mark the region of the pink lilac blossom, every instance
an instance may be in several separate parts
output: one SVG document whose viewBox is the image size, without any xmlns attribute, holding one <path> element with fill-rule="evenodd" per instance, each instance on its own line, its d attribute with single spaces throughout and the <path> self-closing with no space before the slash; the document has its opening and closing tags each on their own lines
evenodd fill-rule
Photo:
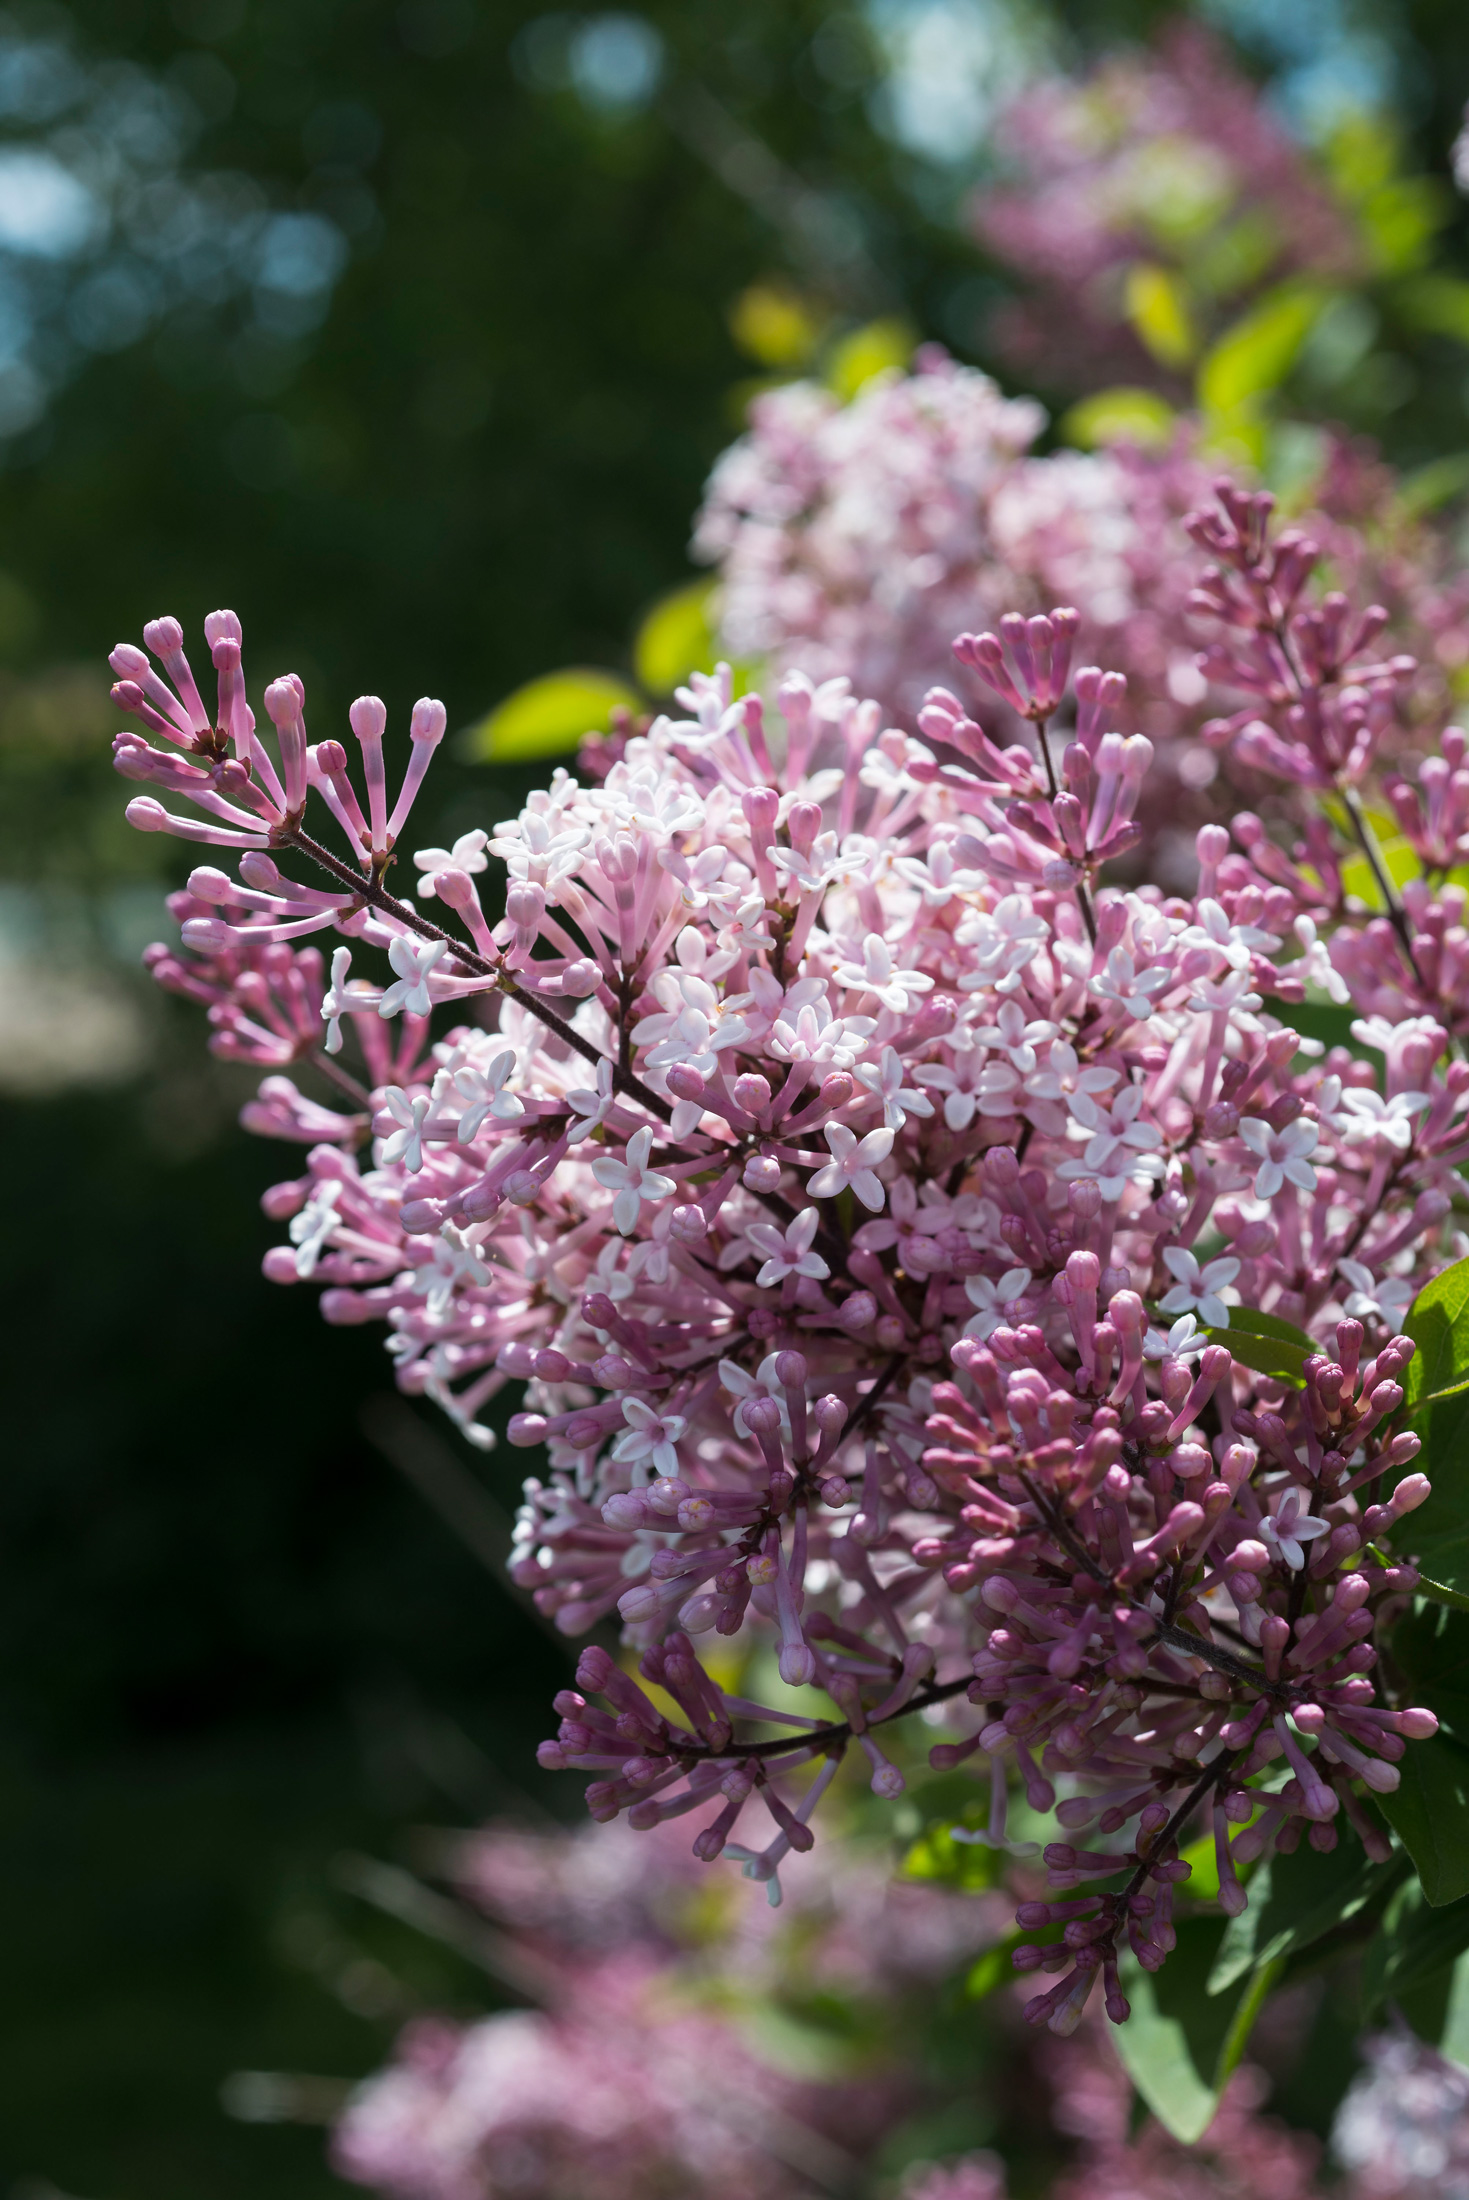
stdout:
<svg viewBox="0 0 1469 2200">
<path fill-rule="evenodd" d="M 1348 217 L 1310 167 L 1307 157 L 1232 63 L 1220 41 L 1201 26 L 1174 22 L 1153 50 L 1109 54 L 1084 79 L 1045 78 L 1024 91 L 1000 117 L 995 136 L 1005 180 L 980 190 L 972 209 L 979 240 L 1020 275 L 1026 290 L 997 317 L 995 334 L 1011 362 L 1064 387 L 1149 382 L 1178 387 L 1129 326 L 1124 281 L 1133 264 L 1184 260 L 1193 278 L 1193 309 L 1234 314 L 1265 286 L 1302 273 L 1338 281 L 1360 270 L 1365 256 Z"/>
<path fill-rule="evenodd" d="M 1375 862 L 1362 794 L 1412 678 L 1378 611 L 1312 593 L 1313 545 L 1270 528 L 1270 501 L 1225 484 L 1191 528 L 1208 558 L 1197 587 L 1219 629 L 1207 672 L 1250 700 L 1216 735 L 1279 780 L 1306 838 L 1292 857 L 1249 814 L 1200 832 L 1195 894 L 1107 885 L 1103 866 L 1139 851 L 1151 741 L 1120 729 L 1122 676 L 1071 664 L 1079 620 L 1067 607 L 957 638 L 957 660 L 1006 699 L 1018 738 L 1001 748 L 947 688 L 931 689 L 912 736 L 838 682 L 786 676 L 776 710 L 701 675 L 592 787 L 562 771 L 487 843 L 509 874 L 505 916 L 492 924 L 465 869 L 430 869 L 447 930 L 385 884 L 440 710 L 418 706 L 407 781 L 390 816 L 379 704 L 353 706 L 369 807 L 362 811 L 339 743 L 306 744 L 299 682 L 272 684 L 279 773 L 245 707 L 236 621 L 210 621 L 221 693 L 211 725 L 169 621 L 148 630 L 178 693 L 129 659 L 118 700 L 182 754 L 120 736 L 123 772 L 196 801 L 190 836 L 247 848 L 239 881 L 195 871 L 183 940 L 223 1010 L 266 948 L 328 929 L 387 954 L 395 982 L 364 986 L 337 952 L 321 1019 L 358 1035 L 365 1086 L 289 1023 L 248 1042 L 272 1068 L 250 1122 L 306 1145 L 304 1172 L 266 1196 L 288 1233 L 266 1273 L 321 1284 L 328 1321 L 386 1323 L 399 1381 L 488 1443 L 482 1408 L 509 1381 L 527 1386 L 508 1439 L 545 1459 L 526 1487 L 513 1574 L 570 1636 L 617 1615 L 638 1673 L 588 1647 L 542 1763 L 590 1775 L 590 1813 L 644 1830 L 688 1817 L 696 1857 L 735 1859 L 775 1904 L 844 1756 L 888 1799 L 904 1789 L 883 1728 L 918 1711 L 949 1719 L 932 1761 L 989 1776 L 999 1841 L 1012 1783 L 1074 1835 L 1044 1849 L 1055 1899 L 1022 1903 L 1023 1929 L 1063 1923 L 1062 1941 L 1018 1948 L 1032 2022 L 1072 2031 L 1099 1981 L 1112 2020 L 1128 2015 L 1118 1962 L 1163 1963 L 1187 1828 L 1213 1825 L 1226 1909 L 1246 1906 L 1236 1867 L 1276 1844 L 1388 1846 L 1371 1804 L 1434 1716 L 1379 1690 L 1374 1638 L 1414 1586 L 1411 1516 L 1430 1488 L 1398 1419 L 1412 1344 L 1384 1314 L 1451 1256 L 1445 1228 L 1469 1146 L 1469 1065 L 1450 1046 L 1469 1026 L 1463 899 L 1428 882 L 1365 924 L 1347 907 L 1325 794 Z M 1263 1006 L 1302 998 L 1316 948 L 1370 1008 L 1355 1030 L 1384 1065 L 1314 1050 Z M 697 1653 L 701 1635 L 767 1634 L 787 1688 L 812 1688 L 809 1713 L 726 1695 Z M 1308 1333 L 1298 1388 L 1237 1361 L 1216 1286 Z M 358 1091 L 354 1115 L 331 1116 L 280 1073 L 286 1044 Z M 334 810 L 351 862 L 304 831 L 308 794 Z M 492 1028 L 423 1029 L 428 1014 L 473 997 Z M 926 1089 L 974 1094 L 974 1113 L 914 1104 Z M 308 889 L 276 867 L 293 853 L 333 883 Z M 1262 1772 L 1281 1782 L 1253 1820 Z"/>
<path fill-rule="evenodd" d="M 1401 2025 L 1367 2042 L 1366 2068 L 1349 2089 L 1331 2133 L 1333 2152 L 1349 2176 L 1353 2200 L 1461 2200 L 1469 2191 L 1469 2072 L 1435 2053 Z"/>
</svg>

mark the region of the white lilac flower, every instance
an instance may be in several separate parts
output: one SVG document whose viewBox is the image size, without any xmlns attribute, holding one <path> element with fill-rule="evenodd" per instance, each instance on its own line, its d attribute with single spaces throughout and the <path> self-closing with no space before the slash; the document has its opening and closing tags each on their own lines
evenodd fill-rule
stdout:
<svg viewBox="0 0 1469 2200">
<path fill-rule="evenodd" d="M 592 1163 L 593 1175 L 603 1187 L 615 1192 L 612 1212 L 615 1228 L 626 1237 L 636 1227 L 641 1203 L 669 1198 L 677 1189 L 675 1179 L 647 1167 L 653 1136 L 652 1127 L 645 1125 L 628 1140 L 624 1158 L 609 1156 L 599 1158 Z"/>
<path fill-rule="evenodd" d="M 1417 1292 L 1412 1280 L 1392 1276 L 1380 1283 L 1375 1280 L 1371 1269 L 1363 1262 L 1342 1257 L 1337 1264 L 1338 1271 L 1350 1288 L 1344 1300 L 1343 1311 L 1348 1318 L 1359 1320 L 1375 1318 L 1381 1321 L 1395 1334 L 1401 1332 L 1407 1312 Z"/>
<path fill-rule="evenodd" d="M 1266 1199 L 1273 1198 L 1287 1181 L 1308 1192 L 1316 1188 L 1316 1175 L 1307 1158 L 1315 1149 L 1320 1138 L 1317 1125 L 1298 1119 L 1277 1133 L 1263 1118 L 1245 1117 L 1239 1124 L 1239 1137 L 1262 1162 L 1254 1178 L 1255 1197 Z"/>
<path fill-rule="evenodd" d="M 905 1065 L 895 1049 L 889 1046 L 884 1049 L 879 1065 L 864 1064 L 858 1066 L 855 1073 L 858 1081 L 883 1103 L 885 1126 L 894 1131 L 900 1129 L 909 1114 L 928 1119 L 934 1114 L 933 1104 L 924 1093 L 904 1084 Z"/>
<path fill-rule="evenodd" d="M 999 1327 L 1012 1325 L 1021 1300 L 1032 1282 L 1032 1272 L 1021 1267 L 1005 1271 L 997 1281 L 982 1276 L 965 1278 L 964 1289 L 970 1305 L 977 1310 L 965 1326 L 964 1335 L 985 1340 Z"/>
<path fill-rule="evenodd" d="M 637 1397 L 625 1397 L 621 1408 L 628 1427 L 613 1442 L 612 1457 L 635 1466 L 634 1483 L 646 1477 L 649 1465 L 661 1476 L 674 1477 L 679 1473 L 679 1458 L 676 1446 L 688 1426 L 686 1417 L 674 1414 L 660 1415 Z"/>
<path fill-rule="evenodd" d="M 391 1018 L 401 1009 L 416 1015 L 430 1015 L 433 1005 L 427 981 L 448 950 L 448 940 L 427 941 L 399 934 L 391 940 L 388 951 L 390 964 L 397 975 L 396 980 L 387 987 L 377 1005 L 377 1013 L 384 1019 Z"/>
<path fill-rule="evenodd" d="M 451 868 L 471 875 L 485 872 L 487 868 L 486 848 L 489 836 L 483 830 L 475 829 L 460 835 L 451 849 L 436 847 L 415 852 L 412 860 L 422 875 L 416 890 L 421 898 L 435 894 L 438 873 Z"/>
<path fill-rule="evenodd" d="M 1334 1118 L 1340 1134 L 1350 1144 L 1381 1145 L 1405 1153 L 1412 1144 L 1414 1117 L 1432 1106 L 1430 1096 L 1422 1092 L 1401 1092 L 1386 1100 L 1372 1087 L 1349 1086 L 1340 1093 L 1340 1113 Z"/>
<path fill-rule="evenodd" d="M 453 1090 L 464 1106 L 457 1133 L 459 1143 L 471 1142 L 487 1118 L 503 1121 L 517 1120 L 525 1114 L 524 1103 L 505 1087 L 516 1068 L 516 1057 L 511 1049 L 498 1054 L 483 1071 L 470 1063 L 456 1069 L 452 1079 Z"/>
<path fill-rule="evenodd" d="M 895 1133 L 885 1126 L 871 1132 L 859 1141 L 850 1127 L 835 1122 L 825 1126 L 825 1138 L 833 1158 L 808 1179 L 808 1193 L 815 1198 L 835 1197 L 849 1185 L 858 1199 L 873 1212 L 881 1210 L 885 1198 L 884 1187 L 875 1172 L 876 1164 L 889 1156 Z"/>
<path fill-rule="evenodd" d="M 1304 1510 L 1306 1499 L 1301 1488 L 1293 1486 L 1280 1497 L 1273 1513 L 1263 1514 L 1258 1526 L 1261 1539 L 1294 1571 L 1302 1571 L 1306 1564 L 1305 1545 L 1330 1531 L 1330 1522 L 1312 1516 Z"/>
<path fill-rule="evenodd" d="M 1211 1341 L 1198 1327 L 1194 1313 L 1185 1313 L 1175 1320 L 1166 1332 L 1150 1327 L 1146 1332 L 1144 1340 L 1144 1357 L 1153 1362 L 1168 1357 L 1182 1361 L 1198 1358 Z"/>
<path fill-rule="evenodd" d="M 400 1161 L 409 1174 L 417 1174 L 423 1167 L 422 1138 L 423 1127 L 433 1105 L 431 1098 L 425 1094 L 411 1100 L 400 1087 L 387 1087 L 383 1095 L 385 1109 L 398 1127 L 383 1140 L 379 1156 L 380 1164 L 387 1167 Z"/>
<path fill-rule="evenodd" d="M 1219 1293 L 1238 1276 L 1242 1261 L 1232 1256 L 1217 1258 L 1201 1268 L 1194 1254 L 1179 1247 L 1166 1247 L 1162 1254 L 1163 1262 L 1176 1281 L 1158 1302 L 1161 1311 L 1176 1315 L 1191 1311 L 1204 1326 L 1223 1328 L 1229 1324 L 1229 1310 Z"/>
<path fill-rule="evenodd" d="M 880 935 L 869 932 L 863 942 L 861 963 L 850 960 L 838 963 L 835 972 L 836 981 L 853 991 L 873 993 L 888 1009 L 901 1013 L 910 1011 L 921 997 L 933 988 L 934 978 L 926 973 L 896 968 L 888 945 Z"/>
<path fill-rule="evenodd" d="M 829 1277 L 830 1269 L 826 1261 L 811 1250 L 819 1225 L 819 1211 L 813 1205 L 805 1209 L 782 1231 L 773 1224 L 758 1222 L 747 1225 L 745 1237 L 765 1259 L 756 1279 L 758 1285 L 767 1289 L 795 1274 L 821 1282 Z"/>
</svg>

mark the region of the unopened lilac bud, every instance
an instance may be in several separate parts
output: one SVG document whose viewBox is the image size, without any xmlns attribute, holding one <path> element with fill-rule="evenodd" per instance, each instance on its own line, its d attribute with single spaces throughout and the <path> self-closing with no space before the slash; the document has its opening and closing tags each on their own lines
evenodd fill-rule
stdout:
<svg viewBox="0 0 1469 2200">
<path fill-rule="evenodd" d="M 845 1070 L 829 1073 L 822 1081 L 819 1091 L 819 1098 L 823 1107 L 830 1110 L 839 1109 L 849 1101 L 855 1088 L 853 1079 Z"/>
<path fill-rule="evenodd" d="M 373 696 L 364 696 L 356 699 L 349 709 L 349 722 L 355 735 L 364 743 L 381 742 L 386 726 L 387 710 L 381 699 Z"/>
<path fill-rule="evenodd" d="M 753 1072 L 745 1072 L 735 1078 L 732 1089 L 736 1104 L 747 1113 L 757 1116 L 769 1107 L 772 1095 L 770 1084 L 763 1075 Z"/>
<path fill-rule="evenodd" d="M 859 1290 L 849 1295 L 842 1304 L 839 1310 L 838 1318 L 843 1328 L 854 1333 L 867 1328 L 876 1320 L 878 1310 L 877 1301 L 871 1292 Z"/>
<path fill-rule="evenodd" d="M 507 1437 L 511 1445 L 520 1448 L 532 1448 L 544 1442 L 547 1431 L 547 1423 L 544 1416 L 533 1413 L 519 1413 L 511 1417 L 507 1429 Z"/>
<path fill-rule="evenodd" d="M 1388 1501 L 1395 1518 L 1401 1519 L 1421 1505 L 1431 1494 L 1431 1484 L 1428 1477 L 1420 1472 L 1408 1475 L 1400 1482 Z"/>
<path fill-rule="evenodd" d="M 897 1351 L 904 1345 L 907 1332 L 901 1319 L 888 1313 L 878 1317 L 874 1332 L 877 1343 L 885 1351 Z"/>
<path fill-rule="evenodd" d="M 741 1409 L 746 1426 L 756 1435 L 777 1436 L 781 1426 L 781 1410 L 776 1401 L 768 1395 L 761 1395 L 747 1401 Z"/>
<path fill-rule="evenodd" d="M 790 1389 L 799 1389 L 804 1386 L 807 1376 L 807 1363 L 804 1355 L 797 1350 L 787 1350 L 777 1354 L 775 1362 L 775 1372 L 783 1387 Z"/>
<path fill-rule="evenodd" d="M 820 1493 L 823 1501 L 829 1508 L 840 1509 L 850 1503 L 852 1494 L 850 1486 L 844 1477 L 832 1474 L 820 1483 Z"/>
<path fill-rule="evenodd" d="M 1204 1474 L 1212 1467 L 1213 1461 L 1208 1449 L 1200 1444 L 1177 1444 L 1168 1455 L 1166 1463 L 1179 1478 L 1190 1479 Z"/>
<path fill-rule="evenodd" d="M 834 1437 L 845 1425 L 848 1415 L 848 1409 L 844 1401 L 834 1394 L 825 1394 L 816 1401 L 813 1411 L 816 1426 L 824 1437 Z"/>
<path fill-rule="evenodd" d="M 540 1380 L 556 1383 L 565 1382 L 573 1373 L 573 1363 L 566 1354 L 556 1347 L 539 1349 L 534 1355 L 533 1373 Z"/>
<path fill-rule="evenodd" d="M 433 874 L 433 889 L 438 898 L 451 908 L 462 911 L 478 905 L 478 897 L 473 881 L 469 875 L 457 867 L 447 866 Z"/>
<path fill-rule="evenodd" d="M 447 724 L 447 712 L 443 702 L 430 698 L 421 698 L 413 707 L 410 724 L 410 738 L 415 742 L 436 745 L 442 738 Z"/>
<path fill-rule="evenodd" d="M 575 999 L 585 999 L 595 993 L 600 982 L 600 972 L 597 964 L 587 957 L 571 961 L 562 972 L 560 989 L 563 995 Z"/>
<path fill-rule="evenodd" d="M 546 905 L 545 887 L 533 881 L 516 881 L 508 887 L 506 897 L 506 913 L 512 924 L 522 931 L 533 931 L 538 929 L 544 917 Z M 439 885 L 440 898 L 444 898 L 442 885 Z"/>
<path fill-rule="evenodd" d="M 636 1386 L 640 1380 L 639 1372 L 625 1356 L 615 1351 L 609 1351 L 598 1356 L 591 1364 L 592 1379 L 601 1387 L 609 1389 L 622 1389 Z"/>
<path fill-rule="evenodd" d="M 1232 1102 L 1221 1100 L 1213 1102 L 1205 1112 L 1203 1123 L 1203 1136 L 1207 1141 L 1218 1142 L 1233 1138 L 1238 1133 L 1240 1114 L 1238 1107 Z"/>
<path fill-rule="evenodd" d="M 253 850 L 245 853 L 240 860 L 239 871 L 242 882 L 256 891 L 274 893 L 280 890 L 283 882 L 279 868 L 271 857 L 263 850 Z"/>
<path fill-rule="evenodd" d="M 675 1063 L 667 1070 L 666 1079 L 669 1090 L 677 1100 L 692 1102 L 702 1101 L 706 1091 L 706 1081 L 702 1074 L 689 1063 Z"/>
<path fill-rule="evenodd" d="M 772 1156 L 757 1154 L 747 1160 L 742 1175 L 742 1182 L 747 1189 L 757 1193 L 769 1193 L 778 1189 L 781 1175 L 781 1164 Z"/>
<path fill-rule="evenodd" d="M 646 1498 L 642 1492 L 634 1491 L 611 1495 L 602 1506 L 602 1518 L 607 1525 L 622 1531 L 637 1531 L 649 1524 L 650 1515 Z"/>
<path fill-rule="evenodd" d="M 540 1196 L 543 1188 L 541 1180 L 531 1171 L 522 1169 L 513 1172 L 505 1180 L 502 1187 L 505 1197 L 515 1206 L 528 1207 L 534 1204 Z"/>
<path fill-rule="evenodd" d="M 707 1236 L 708 1224 L 702 1208 L 696 1205 L 680 1205 L 673 1210 L 670 1220 L 669 1235 L 675 1242 L 689 1244 L 699 1243 Z"/>
<path fill-rule="evenodd" d="M 1101 1210 L 1102 1198 L 1100 1185 L 1093 1179 L 1083 1179 L 1072 1182 L 1067 1189 L 1067 1206 L 1072 1215 L 1084 1223 L 1094 1220 Z"/>
<path fill-rule="evenodd" d="M 741 799 L 743 812 L 751 828 L 751 836 L 758 848 L 765 848 L 773 834 L 779 809 L 779 795 L 776 789 L 768 787 L 754 787 L 746 790 Z"/>
</svg>

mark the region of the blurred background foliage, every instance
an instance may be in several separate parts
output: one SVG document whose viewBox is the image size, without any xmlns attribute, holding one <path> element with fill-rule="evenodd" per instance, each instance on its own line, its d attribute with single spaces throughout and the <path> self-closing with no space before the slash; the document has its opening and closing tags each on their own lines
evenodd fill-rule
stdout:
<svg viewBox="0 0 1469 2200">
<path fill-rule="evenodd" d="M 319 738 L 369 686 L 401 721 L 419 692 L 442 694 L 460 735 L 422 834 L 440 842 L 514 807 L 534 771 L 591 718 L 655 700 L 708 646 L 708 590 L 685 553 L 702 482 L 757 388 L 816 372 L 844 398 L 926 336 L 1002 373 L 992 334 L 1018 279 L 975 244 L 962 208 L 991 164 L 994 109 L 1033 73 L 1152 33 L 1177 11 L 1142 0 L 650 0 L 637 12 L 547 12 L 521 0 L 84 0 L 0 14 L 0 1084 L 7 1135 L 9 1440 L 0 1497 L 0 2188 L 29 2200 L 287 2200 L 334 2191 L 315 2129 L 276 2122 L 239 2070 L 366 2071 L 413 2000 L 474 2000 L 454 1958 L 354 1903 L 332 1859 L 391 1843 L 413 1817 L 473 1819 L 533 1784 L 532 1746 L 566 1661 L 485 1572 L 515 1475 L 497 1456 L 468 1483 L 445 1437 L 371 1415 L 386 1386 L 374 1335 L 321 1329 L 307 1300 L 258 1280 L 274 1157 L 232 1127 L 249 1079 L 205 1056 L 195 1015 L 148 996 L 135 968 L 186 853 L 128 831 L 107 758 L 106 649 L 153 614 L 240 610 L 253 674 L 300 671 Z M 1075 441 L 1154 426 L 1196 399 L 1221 450 L 1287 473 L 1317 417 L 1377 438 L 1422 504 L 1452 512 L 1469 476 L 1469 254 L 1447 162 L 1469 84 L 1469 14 L 1453 0 L 1212 0 L 1201 12 L 1311 144 L 1362 249 L 1329 286 L 1280 272 L 1206 200 L 1153 227 L 1120 292 L 1137 359 L 1128 383 L 1042 390 Z"/>
</svg>

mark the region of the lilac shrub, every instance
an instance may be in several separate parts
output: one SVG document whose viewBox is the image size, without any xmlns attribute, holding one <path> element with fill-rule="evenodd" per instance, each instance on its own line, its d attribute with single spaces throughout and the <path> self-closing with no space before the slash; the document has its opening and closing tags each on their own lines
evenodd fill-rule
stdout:
<svg viewBox="0 0 1469 2200">
<path fill-rule="evenodd" d="M 394 796 L 376 698 L 352 705 L 363 795 L 336 739 L 310 745 L 294 676 L 265 689 L 277 763 L 246 705 L 236 620 L 207 622 L 220 699 L 206 709 L 170 619 L 145 634 L 172 687 L 130 646 L 114 653 L 119 703 L 167 746 L 119 736 L 133 823 L 240 852 L 236 876 L 204 866 L 177 900 L 184 955 L 154 951 L 156 975 L 208 1002 L 219 1050 L 268 1069 L 248 1122 L 303 1149 L 302 1171 L 266 1195 L 289 1240 L 266 1260 L 273 1280 L 317 1282 L 328 1321 L 386 1323 L 398 1381 L 488 1445 L 483 1409 L 508 1382 L 526 1385 L 509 1441 L 542 1454 L 520 1517 L 514 1577 L 567 1635 L 617 1622 L 629 1659 L 588 1646 L 541 1762 L 588 1776 L 591 1815 L 648 1830 L 684 1818 L 698 1859 L 733 1858 L 775 1901 L 846 1759 L 886 1798 L 904 1788 L 887 1730 L 914 1715 L 942 1731 L 931 1761 L 989 1781 L 988 1843 L 1005 1848 L 1011 1791 L 1059 1820 L 1046 1890 L 1018 1910 L 1031 2022 L 1070 2033 L 1096 1990 L 1114 2023 L 1130 2014 L 1121 1971 L 1155 1972 L 1171 1951 L 1190 1829 L 1211 1833 L 1225 1915 L 1246 1908 L 1245 1865 L 1345 1838 L 1384 1860 L 1403 1758 L 1438 1722 L 1379 1667 L 1379 1642 L 1416 1586 L 1412 1516 L 1430 1493 L 1403 1410 L 1415 1350 L 1402 1310 L 1462 1244 L 1446 1235 L 1469 1139 L 1464 893 L 1442 873 L 1462 852 L 1462 736 L 1391 791 L 1424 875 L 1402 898 L 1381 868 L 1364 795 L 1412 678 L 1379 613 L 1312 590 L 1315 545 L 1269 528 L 1270 499 L 1224 485 L 1192 528 L 1208 559 L 1191 578 L 1218 631 L 1204 671 L 1248 700 L 1222 735 L 1299 808 L 1294 850 L 1249 814 L 1201 830 L 1194 893 L 1109 884 L 1109 863 L 1148 872 L 1140 813 L 1153 744 L 1120 730 L 1124 677 L 1071 663 L 1077 612 L 1010 616 L 953 646 L 1027 734 L 1001 748 L 949 689 L 931 688 L 911 735 L 840 679 L 785 675 L 776 707 L 703 676 L 591 786 L 559 770 L 516 818 L 419 855 L 414 900 L 386 883 L 445 714 L 420 702 Z M 721 1688 L 698 1644 L 750 1630 L 773 1640 L 786 1695 L 767 1705 Z M 1357 1052 L 1305 1042 L 1280 1013 L 1311 990 L 1358 1001 Z M 1379 868 L 1386 913 L 1354 907 L 1341 882 L 1352 849 Z M 340 1108 L 306 1097 L 287 1070 L 309 1060 L 332 1077 Z M 489 858 L 507 872 L 503 918 L 481 904 Z M 344 854 L 306 830 L 309 806 L 332 812 Z M 352 974 L 364 949 L 386 959 L 386 983 Z M 335 934 L 329 975 L 309 936 Z"/>
</svg>

